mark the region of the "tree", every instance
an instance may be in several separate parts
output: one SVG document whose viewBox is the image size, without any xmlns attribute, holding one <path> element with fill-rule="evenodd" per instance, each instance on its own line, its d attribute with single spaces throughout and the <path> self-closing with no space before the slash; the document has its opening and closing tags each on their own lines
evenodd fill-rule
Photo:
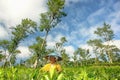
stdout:
<svg viewBox="0 0 120 80">
<path fill-rule="evenodd" d="M 4 54 L 0 54 L 0 60 L 1 62 L 4 58 L 5 59 L 6 56 L 2 55 Z"/>
<path fill-rule="evenodd" d="M 43 41 L 40 49 L 42 50 L 45 45 L 46 40 L 48 35 L 52 28 L 53 28 L 60 22 L 62 17 L 66 16 L 66 15 L 63 11 L 65 0 L 48 0 L 47 4 L 48 8 L 48 11 L 44 13 L 41 14 L 41 19 L 40 20 L 41 24 L 40 22 L 40 28 L 39 26 L 40 31 L 45 31 L 45 37 Z M 36 63 L 37 63 L 38 63 L 39 57 L 38 57 L 35 62 Z M 36 64 L 36 66 L 35 67 L 38 65 Z"/>
<path fill-rule="evenodd" d="M 92 40 L 87 41 L 87 44 L 91 46 L 92 46 L 93 50 L 93 52 L 95 55 L 95 63 L 98 63 L 100 54 L 103 54 L 99 52 L 103 51 L 102 50 L 102 45 L 103 47 L 102 42 L 100 39 L 94 39 Z"/>
<path fill-rule="evenodd" d="M 79 54 L 79 58 L 81 61 L 82 65 L 87 65 L 87 61 L 90 57 L 92 55 L 89 54 L 89 50 L 87 49 L 78 48 L 77 50 L 77 54 Z"/>
<path fill-rule="evenodd" d="M 4 53 L 2 54 L 1 55 L 1 59 L 0 60 L 4 60 L 4 62 L 3 66 L 5 67 L 6 64 L 8 60 L 7 52 L 9 44 L 9 41 L 7 40 L 0 40 L 1 53 Z"/>
<path fill-rule="evenodd" d="M 67 55 L 65 50 L 64 47 L 65 42 L 67 42 L 66 38 L 64 37 L 63 36 L 60 40 L 60 42 L 57 42 L 55 46 L 55 50 L 53 51 L 59 52 L 61 54 L 62 58 L 62 65 L 66 66 L 68 63 L 69 59 L 68 55 Z"/>
<path fill-rule="evenodd" d="M 42 50 L 40 49 L 42 45 L 43 39 L 41 37 L 37 37 L 36 39 L 36 43 L 32 44 L 34 45 L 29 46 L 30 51 L 33 53 L 33 57 L 32 57 L 29 59 L 33 58 L 31 59 L 35 62 L 37 58 L 38 59 L 41 61 L 44 61 L 42 60 L 43 58 L 43 54 L 44 56 L 46 52 L 47 54 L 46 50 L 46 46 L 43 47 Z M 35 65 L 37 64 L 39 63 L 37 61 L 36 63 L 36 64 L 35 63 L 34 66 L 35 67 L 38 67 L 38 65 L 37 66 Z M 42 64 L 41 63 L 41 65 L 42 65 Z"/>
<path fill-rule="evenodd" d="M 59 52 L 60 53 L 64 52 L 64 50 L 63 46 L 65 42 L 67 42 L 66 38 L 64 37 L 63 36 L 60 40 L 60 42 L 57 42 L 55 46 L 55 51 Z"/>
<path fill-rule="evenodd" d="M 20 41 L 24 40 L 28 35 L 33 33 L 36 28 L 36 23 L 33 21 L 29 19 L 23 19 L 21 23 L 22 24 L 17 25 L 14 29 L 13 27 L 12 34 L 13 35 L 12 38 L 8 47 L 9 56 L 10 60 L 10 65 L 13 65 L 15 63 L 16 55 L 17 53 L 21 53 L 19 52 L 21 51 L 17 50 L 18 44 L 19 46 Z"/>
<path fill-rule="evenodd" d="M 62 17 L 66 16 L 66 15 L 63 11 L 65 1 L 63 0 L 48 0 L 47 4 L 48 6 L 48 11 L 46 13 L 42 13 L 41 16 L 41 20 L 40 18 L 41 23 L 39 29 L 40 27 L 40 31 L 45 31 L 46 35 L 45 33 L 45 38 L 43 42 L 43 46 L 44 46 L 44 42 L 46 41 L 48 34 L 52 28 L 53 28 L 60 22 Z"/>
<path fill-rule="evenodd" d="M 100 37 L 101 37 L 102 40 L 106 42 L 109 41 L 110 41 L 114 38 L 114 34 L 113 30 L 112 30 L 110 25 L 105 23 L 104 22 L 103 27 L 99 28 L 97 28 L 97 29 L 94 33 L 98 35 Z"/>
<path fill-rule="evenodd" d="M 104 45 L 104 50 L 105 52 L 107 48 L 107 52 L 108 52 L 111 59 L 110 58 L 110 63 L 112 63 L 118 60 L 120 55 L 119 52 L 120 54 L 120 49 L 118 48 L 114 45 L 111 45 L 107 46 L 109 45 Z"/>
<path fill-rule="evenodd" d="M 77 50 L 73 53 L 73 57 L 72 58 L 74 62 L 74 66 L 78 66 L 78 51 Z"/>
<path fill-rule="evenodd" d="M 112 46 L 110 45 L 110 41 L 112 41 L 114 37 L 114 33 L 113 30 L 112 30 L 110 25 L 105 23 L 104 24 L 102 28 L 97 28 L 97 29 L 94 33 L 98 35 L 101 39 L 103 43 L 107 43 L 108 44 L 104 45 L 104 50 L 108 57 L 110 63 L 113 63 L 113 52 L 115 51 L 111 50 Z M 114 45 L 114 47 L 115 47 L 115 46 Z M 116 46 L 116 48 L 117 48 L 117 47 Z"/>
</svg>

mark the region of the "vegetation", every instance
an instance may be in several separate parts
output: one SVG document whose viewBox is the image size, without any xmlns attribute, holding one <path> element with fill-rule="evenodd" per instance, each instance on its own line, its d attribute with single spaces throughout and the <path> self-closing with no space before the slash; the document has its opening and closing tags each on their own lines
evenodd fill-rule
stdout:
<svg viewBox="0 0 120 80">
<path fill-rule="evenodd" d="M 0 69 L 0 80 L 119 80 L 120 78 L 120 67 L 119 69 L 120 63 L 120 49 L 119 49 L 114 45 L 110 45 L 110 43 L 113 39 L 115 34 L 114 33 L 109 24 L 104 23 L 102 27 L 98 27 L 95 31 L 94 33 L 98 36 L 96 39 L 91 39 L 87 41 L 87 44 L 93 48 L 92 54 L 96 55 L 94 56 L 96 57 L 91 58 L 91 54 L 89 49 L 84 49 L 80 47 L 77 48 L 73 54 L 72 58 L 67 54 L 65 49 L 64 46 L 67 41 L 66 37 L 61 37 L 60 41 L 55 43 L 56 44 L 53 49 L 51 49 L 47 48 L 47 37 L 50 33 L 49 32 L 53 30 L 51 29 L 55 27 L 61 22 L 62 18 L 66 16 L 65 12 L 63 11 L 65 2 L 64 0 L 48 0 L 47 4 L 48 6 L 48 11 L 39 15 L 41 16 L 40 20 L 40 24 L 41 25 L 37 26 L 36 22 L 33 21 L 29 19 L 23 19 L 20 24 L 12 28 L 11 27 L 12 31 L 11 33 L 12 35 L 10 40 L 0 40 L 0 62 L 4 62 Z M 20 53 L 21 53 L 21 51 L 17 49 L 19 45 L 23 40 L 36 31 L 45 33 L 44 34 L 44 38 L 40 36 L 36 36 L 36 42 L 29 46 L 28 45 L 30 52 L 34 55 L 31 55 L 29 59 L 28 59 L 24 62 L 21 61 L 21 63 L 17 65 L 15 64 L 16 62 L 16 55 Z M 49 72 L 41 72 L 40 69 L 46 62 L 43 57 L 47 54 L 51 53 L 52 52 L 59 52 L 61 55 L 63 59 L 60 63 L 63 67 L 63 71 L 60 73 L 55 72 L 57 71 L 52 70 Z"/>
<path fill-rule="evenodd" d="M 103 67 L 97 66 L 95 67 L 85 67 L 77 68 L 79 67 L 73 68 L 69 68 L 71 67 L 65 68 L 64 68 L 63 72 L 59 73 L 58 73 L 53 70 L 50 71 L 52 72 L 41 72 L 39 68 L 36 69 L 32 68 L 19 67 L 5 68 L 0 68 L 0 80 L 119 80 L 120 78 L 120 68 L 119 66 L 113 67 Z"/>
</svg>

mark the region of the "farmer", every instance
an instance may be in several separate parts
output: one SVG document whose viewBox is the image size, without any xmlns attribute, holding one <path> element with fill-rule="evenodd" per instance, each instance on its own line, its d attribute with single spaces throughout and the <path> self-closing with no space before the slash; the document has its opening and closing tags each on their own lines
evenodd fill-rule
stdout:
<svg viewBox="0 0 120 80">
<path fill-rule="evenodd" d="M 57 62 L 57 61 L 61 61 L 62 59 L 60 55 L 56 53 L 50 53 L 52 54 L 47 54 L 49 55 L 45 56 L 46 59 L 50 61 L 51 62 L 45 65 L 45 66 L 40 69 L 43 71 L 51 71 L 49 70 L 53 68 L 59 72 L 63 71 L 62 70 L 61 67 Z"/>
</svg>

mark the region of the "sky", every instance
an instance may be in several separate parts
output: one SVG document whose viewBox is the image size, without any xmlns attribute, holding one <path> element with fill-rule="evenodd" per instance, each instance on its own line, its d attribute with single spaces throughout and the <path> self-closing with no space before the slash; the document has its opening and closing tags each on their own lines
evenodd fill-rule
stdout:
<svg viewBox="0 0 120 80">
<path fill-rule="evenodd" d="M 67 43 L 65 43 L 64 47 L 66 50 L 67 54 L 72 55 L 73 55 L 73 52 L 79 47 L 86 48 L 90 48 L 87 44 L 86 42 L 90 39 L 94 39 L 98 37 L 94 34 L 94 32 L 97 27 L 102 27 L 104 22 L 111 25 L 111 29 L 113 30 L 115 35 L 114 42 L 110 44 L 115 44 L 119 49 L 120 47 L 120 0 L 66 0 L 65 3 L 64 13 L 65 11 L 67 15 L 67 16 L 63 18 L 62 19 L 62 20 L 56 27 L 52 29 L 48 36 L 47 41 L 48 48 L 53 48 L 56 42 L 59 42 L 61 37 L 66 37 L 67 41 Z M 10 27 L 14 27 L 18 24 L 20 24 L 21 20 L 25 18 L 29 18 L 38 23 L 39 25 L 40 19 L 40 14 L 46 12 L 47 10 L 46 0 L 0 0 L 0 40 L 6 39 L 10 39 L 11 35 L 11 31 Z M 31 55 L 28 49 L 28 46 L 33 44 L 35 42 L 35 38 L 36 36 L 40 36 L 44 37 L 44 35 L 45 34 L 36 32 L 36 33 L 31 35 L 22 42 L 20 44 L 18 48 L 21 52 L 22 53 L 17 56 L 20 59 L 24 59 Z"/>
</svg>

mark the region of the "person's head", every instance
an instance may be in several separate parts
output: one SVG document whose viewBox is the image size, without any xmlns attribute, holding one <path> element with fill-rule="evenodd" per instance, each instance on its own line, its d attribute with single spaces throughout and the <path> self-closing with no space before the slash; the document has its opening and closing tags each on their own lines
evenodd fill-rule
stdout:
<svg viewBox="0 0 120 80">
<path fill-rule="evenodd" d="M 53 64 L 58 61 L 61 61 L 62 59 L 60 55 L 56 53 L 50 53 L 52 54 L 48 54 L 45 58 L 48 60 L 50 60 L 50 63 L 54 63 Z"/>
<path fill-rule="evenodd" d="M 54 64 L 57 60 L 56 57 L 52 56 L 49 56 L 50 63 Z"/>
</svg>

